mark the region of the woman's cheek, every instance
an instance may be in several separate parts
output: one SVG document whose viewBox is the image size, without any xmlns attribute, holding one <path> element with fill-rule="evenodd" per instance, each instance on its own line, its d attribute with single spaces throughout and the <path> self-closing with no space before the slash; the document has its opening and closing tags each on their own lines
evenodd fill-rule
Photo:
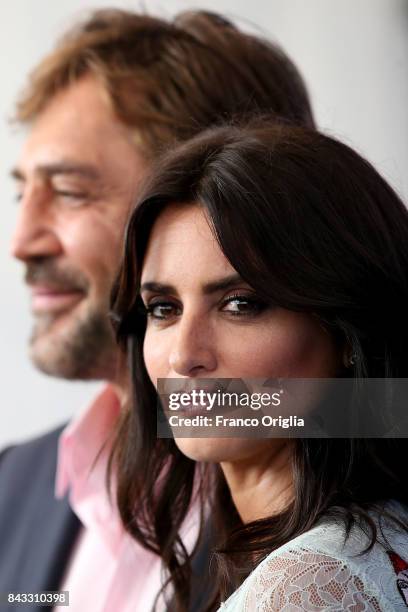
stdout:
<svg viewBox="0 0 408 612">
<path fill-rule="evenodd" d="M 277 357 L 276 345 L 273 339 L 270 328 L 264 328 L 264 326 L 252 325 L 247 327 L 241 326 L 237 329 L 225 334 L 222 342 L 219 343 L 219 362 L 222 369 L 222 376 L 233 378 L 248 377 L 262 377 L 270 375 L 274 363 Z"/>
<path fill-rule="evenodd" d="M 223 344 L 223 357 L 222 361 L 226 367 L 225 377 L 247 377 L 258 378 L 267 377 L 272 375 L 284 377 L 296 376 L 300 377 L 309 375 L 310 368 L 320 370 L 313 367 L 315 352 L 322 358 L 321 352 L 325 353 L 324 346 L 325 342 L 315 338 L 316 330 L 308 321 L 292 312 L 287 321 L 279 320 L 287 317 L 279 316 L 266 324 L 250 326 L 237 330 L 235 334 L 230 334 Z"/>
</svg>

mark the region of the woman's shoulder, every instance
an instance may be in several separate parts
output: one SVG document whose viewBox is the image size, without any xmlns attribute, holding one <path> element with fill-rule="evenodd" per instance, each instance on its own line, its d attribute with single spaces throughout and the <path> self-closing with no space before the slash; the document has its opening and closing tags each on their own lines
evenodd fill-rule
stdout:
<svg viewBox="0 0 408 612">
<path fill-rule="evenodd" d="M 385 518 L 381 523 L 381 536 L 371 549 L 364 552 L 370 540 L 360 527 L 354 526 L 347 539 L 344 525 L 341 521 L 326 520 L 269 554 L 250 575 L 240 588 L 224 605 L 225 612 L 237 610 L 244 612 L 259 610 L 264 612 L 329 611 L 357 610 L 375 612 L 408 610 L 408 534 L 398 529 Z M 408 517 L 408 512 L 395 503 L 390 509 L 405 522 Z"/>
</svg>

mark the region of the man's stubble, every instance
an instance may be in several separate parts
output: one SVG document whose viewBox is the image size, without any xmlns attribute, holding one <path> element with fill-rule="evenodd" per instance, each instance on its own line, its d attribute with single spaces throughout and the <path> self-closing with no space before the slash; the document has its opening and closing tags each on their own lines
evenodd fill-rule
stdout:
<svg viewBox="0 0 408 612">
<path fill-rule="evenodd" d="M 33 363 L 39 370 L 48 375 L 73 380 L 114 380 L 117 374 L 118 360 L 118 350 L 108 313 L 110 282 L 106 283 L 104 290 L 100 289 L 101 296 L 91 296 L 90 286 L 86 278 L 78 271 L 61 267 L 51 258 L 40 262 L 33 262 L 27 265 L 26 278 L 27 283 L 43 281 L 59 287 L 69 286 L 82 291 L 83 297 L 78 303 L 66 311 L 55 313 L 43 313 L 35 315 L 35 321 L 30 341 L 30 357 Z"/>
</svg>

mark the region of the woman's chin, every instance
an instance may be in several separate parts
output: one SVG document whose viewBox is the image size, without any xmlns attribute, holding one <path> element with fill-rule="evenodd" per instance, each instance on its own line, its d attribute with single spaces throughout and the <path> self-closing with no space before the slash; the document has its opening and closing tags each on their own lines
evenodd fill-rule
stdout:
<svg viewBox="0 0 408 612">
<path fill-rule="evenodd" d="M 260 441 L 255 439 L 233 438 L 223 438 L 175 438 L 176 445 L 183 454 L 195 461 L 220 463 L 223 462 L 243 460 L 256 453 Z"/>
</svg>

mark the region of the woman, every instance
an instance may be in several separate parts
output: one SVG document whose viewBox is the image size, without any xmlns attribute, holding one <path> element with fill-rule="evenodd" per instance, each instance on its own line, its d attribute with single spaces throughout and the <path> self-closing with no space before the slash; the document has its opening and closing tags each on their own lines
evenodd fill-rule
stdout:
<svg viewBox="0 0 408 612">
<path fill-rule="evenodd" d="M 241 610 L 403 610 L 408 604 L 406 573 L 408 558 L 408 490 L 406 479 L 407 446 L 404 439 L 292 439 L 192 438 L 156 439 L 157 378 L 175 378 L 198 386 L 201 379 L 232 378 L 355 378 L 356 387 L 361 378 L 407 377 L 408 247 L 408 213 L 394 192 L 367 162 L 346 146 L 326 136 L 300 128 L 264 123 L 256 126 L 216 128 L 171 152 L 157 169 L 129 223 L 125 256 L 115 291 L 114 310 L 119 339 L 129 347 L 135 399 L 119 433 L 114 457 L 119 471 L 118 500 L 125 526 L 139 541 L 162 556 L 179 610 L 187 609 L 190 578 L 190 556 L 178 535 L 193 497 L 214 523 L 217 574 L 212 574 L 214 597 L 206 609 Z"/>
</svg>

